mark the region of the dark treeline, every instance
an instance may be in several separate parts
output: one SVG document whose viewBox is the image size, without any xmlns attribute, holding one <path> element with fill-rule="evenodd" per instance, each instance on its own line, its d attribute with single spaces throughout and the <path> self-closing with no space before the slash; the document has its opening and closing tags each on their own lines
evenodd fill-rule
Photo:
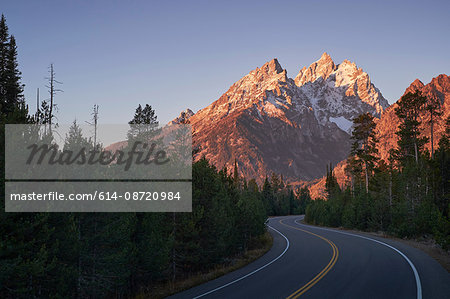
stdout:
<svg viewBox="0 0 450 299">
<path fill-rule="evenodd" d="M 308 205 L 312 202 L 310 195 L 309 189 L 306 187 L 301 188 L 299 187 L 294 190 L 291 186 L 283 181 L 283 177 L 273 173 L 270 179 L 266 178 L 261 188 L 260 197 L 264 204 L 267 215 L 272 216 L 300 214 L 304 214 Z M 255 181 L 250 179 L 249 184 L 256 185 Z"/>
<path fill-rule="evenodd" d="M 419 116 L 429 112 L 431 122 L 436 121 L 436 116 L 441 114 L 438 99 L 428 99 L 417 92 L 407 94 L 402 97 L 395 112 L 400 121 L 397 133 L 399 139 L 397 148 L 391 150 L 388 161 L 380 160 L 377 155 L 375 125 L 371 114 L 363 114 L 354 120 L 354 130 L 352 134 L 353 146 L 347 164 L 346 172 L 351 179 L 349 186 L 339 186 L 331 168 L 327 171 L 326 186 L 327 200 L 316 200 L 306 209 L 306 221 L 310 223 L 331 226 L 341 226 L 372 231 L 384 231 L 399 237 L 413 237 L 428 236 L 433 237 L 445 250 L 450 248 L 449 198 L 450 194 L 450 118 L 446 122 L 446 131 L 440 139 L 438 148 L 430 152 L 424 148 L 429 139 L 423 136 L 423 125 Z"/>
<path fill-rule="evenodd" d="M 116 297 L 127 297 L 150 289 L 160 282 L 180 280 L 223 263 L 229 258 L 245 251 L 265 233 L 266 213 L 257 193 L 237 186 L 232 176 L 223 171 L 218 171 L 205 160 L 201 159 L 193 165 L 193 213 L 9 213 L 1 212 L 0 223 L 1 240 L 0 253 L 0 298 L 32 297 L 91 298 Z"/>
<path fill-rule="evenodd" d="M 232 173 L 224 169 L 219 171 L 204 158 L 192 165 L 193 188 L 192 213 L 5 213 L 3 208 L 0 212 L 0 298 L 82 298 L 127 297 L 150 290 L 157 284 L 183 279 L 229 261 L 231 257 L 244 253 L 247 249 L 257 246 L 266 230 L 264 223 L 268 215 L 302 213 L 310 200 L 308 191 L 304 188 L 296 194 L 275 174 L 260 189 L 254 180 L 247 181 L 239 176 L 237 166 Z M 23 87 L 17 61 L 17 52 L 14 37 L 9 35 L 3 15 L 0 24 L 0 91 L 1 195 L 0 205 L 4 207 L 5 177 L 4 145 L 5 124 L 28 124 L 37 123 L 45 126 L 51 136 L 54 101 L 43 101 L 35 115 L 30 116 L 23 95 Z M 92 139 L 83 137 L 80 127 L 74 122 L 65 140 L 64 149 L 83 147 L 88 148 L 101 148 Z M 137 108 L 131 124 L 157 124 L 156 115 L 150 105 Z"/>
<path fill-rule="evenodd" d="M 223 169 L 219 171 L 203 158 L 192 165 L 193 200 L 191 213 L 6 213 L 0 212 L 0 298 L 30 297 L 81 298 L 126 297 L 142 292 L 146 293 L 157 285 L 165 282 L 182 280 L 201 272 L 207 271 L 258 245 L 266 229 L 264 222 L 268 214 L 277 215 L 303 211 L 310 200 L 305 188 L 298 196 L 275 175 L 265 182 L 261 190 L 254 180 L 247 181 L 239 176 L 236 164 L 233 173 Z M 92 140 L 83 136 L 80 127 L 74 122 L 65 139 L 64 150 L 82 147 L 93 148 Z M 145 112 L 137 112 L 133 124 Z M 150 106 L 147 113 L 154 113 Z M 29 118 L 29 124 L 34 120 Z"/>
<path fill-rule="evenodd" d="M 254 180 L 247 181 L 238 175 L 237 164 L 232 173 L 224 169 L 219 171 L 203 157 L 192 165 L 193 192 L 192 213 L 7 213 L 0 211 L 0 298 L 31 297 L 82 298 L 127 297 L 140 293 L 151 293 L 152 288 L 165 282 L 182 280 L 225 263 L 234 257 L 260 245 L 266 229 L 264 224 L 268 214 L 277 215 L 303 212 L 310 200 L 307 190 L 301 189 L 298 196 L 275 175 L 266 180 L 261 190 Z M 66 137 L 64 148 L 94 147 L 92 141 L 84 136 L 75 121 Z"/>
</svg>

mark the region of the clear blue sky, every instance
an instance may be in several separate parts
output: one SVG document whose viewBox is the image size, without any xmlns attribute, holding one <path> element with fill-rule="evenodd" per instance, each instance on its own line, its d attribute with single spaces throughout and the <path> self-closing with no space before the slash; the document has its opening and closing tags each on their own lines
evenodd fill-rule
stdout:
<svg viewBox="0 0 450 299">
<path fill-rule="evenodd" d="M 45 77 L 50 63 L 54 63 L 58 81 L 62 81 L 64 93 L 58 94 L 56 101 L 59 107 L 58 117 L 59 123 L 70 123 L 76 118 L 80 123 L 89 120 L 93 104 L 100 104 L 100 123 L 124 123 L 131 119 L 136 105 L 148 103 L 155 108 L 161 122 L 166 123 L 187 107 L 196 111 L 216 100 L 232 84 L 253 69 L 276 57 L 291 77 L 295 77 L 301 67 L 309 65 L 327 51 L 337 64 L 347 58 L 365 70 L 390 103 L 395 102 L 414 79 L 418 78 L 426 84 L 434 77 L 442 73 L 450 74 L 450 1 L 214 1 L 97 1 L 37 1 L 3 0 L 0 6 L 0 13 L 5 14 L 11 32 L 17 38 L 20 66 L 26 86 L 25 95 L 31 111 L 35 110 L 36 87 L 41 89 L 42 98 L 47 98 Z"/>
</svg>

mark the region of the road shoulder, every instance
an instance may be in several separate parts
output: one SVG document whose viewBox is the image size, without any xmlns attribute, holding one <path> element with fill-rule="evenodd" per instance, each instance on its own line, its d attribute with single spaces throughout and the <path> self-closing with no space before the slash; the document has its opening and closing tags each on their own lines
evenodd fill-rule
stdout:
<svg viewBox="0 0 450 299">
<path fill-rule="evenodd" d="M 450 273 L 450 251 L 445 251 L 433 240 L 429 238 L 405 239 L 395 237 L 388 234 L 384 232 L 375 232 L 361 231 L 352 229 L 348 229 L 341 227 L 335 227 L 317 226 L 347 232 L 349 233 L 362 234 L 370 236 L 382 238 L 395 241 L 409 246 L 418 249 L 422 251 L 431 257 L 439 263 L 446 271 Z M 307 225 L 312 225 L 307 223 L 303 220 L 298 221 L 301 223 Z"/>
</svg>

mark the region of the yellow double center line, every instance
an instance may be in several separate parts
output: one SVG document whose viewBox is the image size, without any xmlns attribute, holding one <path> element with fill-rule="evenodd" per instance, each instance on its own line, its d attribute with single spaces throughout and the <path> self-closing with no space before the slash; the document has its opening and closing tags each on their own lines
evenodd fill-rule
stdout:
<svg viewBox="0 0 450 299">
<path fill-rule="evenodd" d="M 335 264 L 337 260 L 339 255 L 339 251 L 337 247 L 333 242 L 328 239 L 324 237 L 306 230 L 296 227 L 288 225 L 284 223 L 280 219 L 279 223 L 285 226 L 310 234 L 319 238 L 326 242 L 332 247 L 333 253 L 332 257 L 328 264 L 324 267 L 320 273 L 319 273 L 312 279 L 304 285 L 289 296 L 288 295 L 287 299 L 291 299 L 298 298 L 312 287 L 319 281 L 332 269 Z"/>
</svg>

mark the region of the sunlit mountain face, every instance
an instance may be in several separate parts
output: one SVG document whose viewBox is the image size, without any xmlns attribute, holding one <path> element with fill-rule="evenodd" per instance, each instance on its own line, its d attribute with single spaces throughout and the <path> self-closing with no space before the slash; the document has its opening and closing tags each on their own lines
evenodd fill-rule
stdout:
<svg viewBox="0 0 450 299">
<path fill-rule="evenodd" d="M 308 67 L 303 67 L 294 79 L 289 77 L 286 70 L 274 59 L 255 69 L 232 85 L 219 99 L 193 115 L 187 110 L 179 116 L 184 120 L 190 122 L 193 128 L 193 146 L 198 149 L 195 160 L 204 156 L 220 169 L 224 167 L 232 169 L 236 160 L 241 175 L 247 178 L 255 178 L 259 182 L 274 172 L 291 181 L 319 179 L 324 173 L 328 163 L 336 164 L 347 157 L 350 147 L 350 138 L 352 119 L 361 113 L 369 112 L 378 118 L 388 106 L 388 102 L 371 82 L 369 75 L 347 59 L 337 65 L 326 52 L 319 59 Z"/>
<path fill-rule="evenodd" d="M 442 74 L 430 80 L 432 81 L 425 85 L 417 79 L 407 88 L 404 93 L 419 91 L 426 96 L 428 101 L 437 100 L 440 106 L 438 110 L 442 114 L 433 118 L 433 138 L 431 138 L 431 117 L 429 112 L 424 109 L 420 114 L 421 128 L 422 135 L 428 137 L 429 141 L 425 144 L 425 148 L 431 153 L 431 140 L 433 140 L 434 149 L 438 148 L 438 144 L 441 137 L 445 131 L 446 124 L 445 123 L 450 114 L 450 76 Z M 399 105 L 395 103 L 384 111 L 379 119 L 376 119 L 377 126 L 378 152 L 379 158 L 387 161 L 390 154 L 390 150 L 397 147 L 398 136 L 396 134 L 400 122 L 394 111 Z M 350 179 L 345 171 L 346 161 L 341 161 L 333 171 L 338 181 L 341 186 L 348 184 Z M 310 190 L 313 198 L 320 197 L 324 197 L 325 182 L 325 178 L 323 178 L 311 186 Z"/>
</svg>

